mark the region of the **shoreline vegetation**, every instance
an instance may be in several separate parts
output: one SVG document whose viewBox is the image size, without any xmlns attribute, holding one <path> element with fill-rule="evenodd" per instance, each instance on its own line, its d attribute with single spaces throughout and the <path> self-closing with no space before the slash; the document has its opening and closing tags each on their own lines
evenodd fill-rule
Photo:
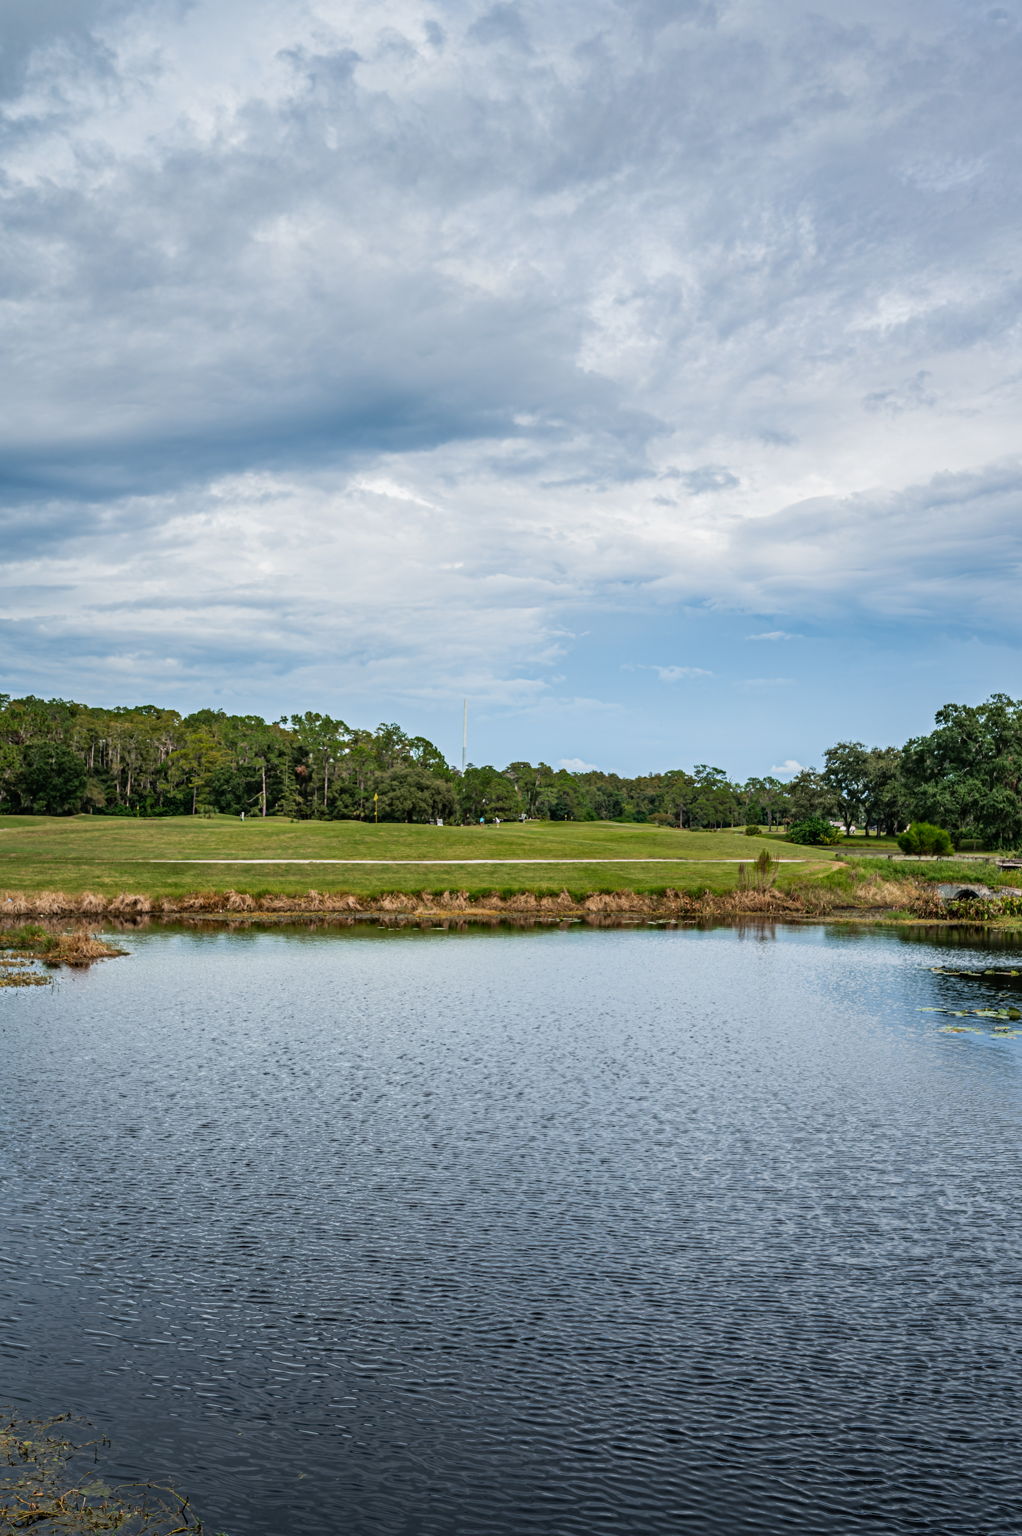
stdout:
<svg viewBox="0 0 1022 1536">
<path fill-rule="evenodd" d="M 995 855 L 913 860 L 861 838 L 824 850 L 802 848 L 781 838 L 604 823 L 530 823 L 470 828 L 269 820 L 251 824 L 231 817 L 145 819 L 0 817 L 0 931 L 35 922 L 74 928 L 83 962 L 81 933 L 154 919 L 204 918 L 467 919 L 493 921 L 690 922 L 759 916 L 787 920 L 978 920 L 1012 925 L 1022 912 L 1018 869 L 1000 868 Z M 61 963 L 75 963 L 66 933 Z M 948 900 L 970 886 L 974 896 Z"/>
<path fill-rule="evenodd" d="M 79 1536 L 115 1531 L 124 1536 L 203 1536 L 204 1526 L 191 1509 L 189 1500 L 172 1488 L 149 1482 L 107 1482 L 100 1474 L 100 1453 L 109 1449 L 109 1441 L 93 1432 L 90 1425 L 67 1414 L 39 1420 L 25 1418 L 0 1409 L 0 1531 L 12 1533 L 30 1529 Z"/>
<path fill-rule="evenodd" d="M 232 889 L 203 890 L 169 898 L 126 892 L 107 897 L 91 892 L 0 892 L 0 908 L 9 919 L 40 919 L 50 924 L 46 939 L 25 943 L 19 930 L 0 934 L 0 951 L 11 945 L 15 952 L 50 966 L 84 966 L 125 953 L 97 938 L 100 930 L 126 930 L 152 922 L 218 919 L 230 923 L 250 921 L 275 922 L 314 918 L 338 924 L 369 920 L 454 920 L 529 923 L 576 921 L 598 926 L 639 921 L 682 924 L 755 917 L 794 922 L 866 921 L 983 923 L 1022 928 L 1022 898 L 1012 895 L 944 900 L 933 882 L 868 876 L 849 888 L 818 883 L 788 887 L 752 885 L 727 892 L 660 890 L 513 892 L 457 890 L 385 893 L 369 896 L 340 891 L 253 894 Z M 80 926 L 70 931 L 54 926 L 75 918 Z"/>
<path fill-rule="evenodd" d="M 0 931 L 0 988 L 47 985 L 50 978 L 45 972 L 63 968 L 86 969 L 99 960 L 124 956 L 127 952 L 105 941 L 91 925 L 81 925 L 69 930 L 58 925 L 27 922 L 12 930 Z M 45 970 L 36 969 L 40 964 Z"/>
</svg>

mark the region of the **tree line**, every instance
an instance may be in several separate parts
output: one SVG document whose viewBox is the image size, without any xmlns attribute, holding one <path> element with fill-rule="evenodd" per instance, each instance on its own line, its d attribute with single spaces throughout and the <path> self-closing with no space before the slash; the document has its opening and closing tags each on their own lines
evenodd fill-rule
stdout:
<svg viewBox="0 0 1022 1536">
<path fill-rule="evenodd" d="M 703 764 L 630 778 L 597 770 L 573 771 L 523 761 L 455 770 L 432 742 L 389 723 L 367 730 L 313 711 L 269 721 L 207 708 L 185 716 L 153 705 L 105 709 L 67 701 L 0 695 L 0 811 L 20 813 L 153 816 L 215 813 L 400 822 L 470 822 L 535 818 L 557 821 L 611 820 L 701 829 L 759 825 L 768 829 L 816 818 L 880 835 L 894 835 L 916 820 L 949 828 L 957 841 L 1007 848 L 1022 845 L 1022 703 L 999 693 L 977 706 L 950 704 L 938 711 L 933 732 L 892 748 L 844 740 L 825 750 L 821 768 L 804 768 L 786 783 L 771 775 L 733 782 L 721 768 Z"/>
</svg>

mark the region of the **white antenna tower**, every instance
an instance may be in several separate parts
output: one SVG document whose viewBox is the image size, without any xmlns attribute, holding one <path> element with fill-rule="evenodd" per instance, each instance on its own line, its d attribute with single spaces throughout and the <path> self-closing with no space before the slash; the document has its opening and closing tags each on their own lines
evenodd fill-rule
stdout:
<svg viewBox="0 0 1022 1536">
<path fill-rule="evenodd" d="M 468 701 L 466 697 L 463 703 L 463 736 L 461 766 L 462 774 L 465 772 L 467 759 L 468 733 Z"/>
</svg>

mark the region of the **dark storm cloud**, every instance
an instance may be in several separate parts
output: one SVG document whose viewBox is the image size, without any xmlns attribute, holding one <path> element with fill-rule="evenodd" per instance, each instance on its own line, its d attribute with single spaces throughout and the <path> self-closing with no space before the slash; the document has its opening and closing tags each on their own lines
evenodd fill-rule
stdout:
<svg viewBox="0 0 1022 1536">
<path fill-rule="evenodd" d="M 394 28 L 367 48 L 276 50 L 290 72 L 281 89 L 239 101 L 224 131 L 198 135 L 179 125 L 156 141 L 89 146 L 82 176 L 11 185 L 6 212 L 18 395 L 37 406 L 29 433 L 4 446 L 3 475 L 12 489 L 126 493 L 239 468 L 505 434 L 523 412 L 568 431 L 589 430 L 594 407 L 606 432 L 619 431 L 625 384 L 577 368 L 606 221 L 624 213 L 660 234 L 672 203 L 687 226 L 686 252 L 730 247 L 720 267 L 702 272 L 698 317 L 681 272 L 635 277 L 624 298 L 638 325 L 670 347 L 701 325 L 722 346 L 760 332 L 752 369 L 784 377 L 792 364 L 792 312 L 867 300 L 881 272 L 915 281 L 928 263 L 988 239 L 995 204 L 1018 176 L 982 105 L 1008 88 L 1014 61 L 966 31 L 956 79 L 976 87 L 966 133 L 956 114 L 953 165 L 943 165 L 946 105 L 933 90 L 946 59 L 899 30 L 808 14 L 776 40 L 756 27 L 721 29 L 714 8 L 645 6 L 631 21 L 621 8 L 568 8 L 553 29 L 532 6 L 461 9 L 460 55 L 482 69 L 470 82 L 424 71 L 377 82 L 398 37 L 421 66 L 423 50 Z M 30 24 L 21 6 L 20 66 L 56 36 L 107 61 L 119 38 L 110 5 L 53 5 Z M 899 322 L 944 345 L 959 345 L 1003 323 L 1017 295 L 961 293 Z M 850 357 L 865 339 L 820 317 L 813 351 Z M 768 197 L 748 198 L 765 152 L 798 165 L 796 184 L 774 172 Z M 897 114 L 893 143 L 864 156 L 863 141 L 879 140 L 865 113 Z M 522 271 L 510 284 L 478 283 L 474 262 Z M 560 224 L 576 269 L 548 270 Z M 543 197 L 580 197 L 563 215 L 545 213 Z M 798 212 L 812 214 L 814 253 L 807 252 Z M 978 180 L 961 169 L 971 152 L 984 166 Z M 643 33 L 658 35 L 661 53 L 646 56 Z M 172 43 L 176 9 L 166 11 L 164 44 Z M 81 154 L 85 154 L 90 114 L 81 112 Z M 715 184 L 716 166 L 728 162 L 729 185 Z"/>
<path fill-rule="evenodd" d="M 13 302 L 8 334 L 20 402 L 0 448 L 0 487 L 12 499 L 57 494 L 86 500 L 152 491 L 254 466 L 303 464 L 429 446 L 462 438 L 515 436 L 515 414 L 529 413 L 541 441 L 550 426 L 634 438 L 646 414 L 623 404 L 615 384 L 574 365 L 583 320 L 576 308 L 527 280 L 498 292 L 444 269 L 443 229 L 407 230 L 424 214 L 436 226 L 429 198 L 475 196 L 484 167 L 447 158 L 441 174 L 419 129 L 393 102 L 352 84 L 358 57 L 351 49 L 316 57 L 292 49 L 290 90 L 272 109 L 257 101 L 239 109 L 235 142 L 174 145 L 154 154 L 107 154 L 91 186 L 38 182 L 12 190 L 7 209 L 8 258 L 2 275 Z M 327 148 L 327 124 L 339 120 L 347 131 L 344 155 Z M 299 227 L 309 226 L 307 252 Z"/>
</svg>

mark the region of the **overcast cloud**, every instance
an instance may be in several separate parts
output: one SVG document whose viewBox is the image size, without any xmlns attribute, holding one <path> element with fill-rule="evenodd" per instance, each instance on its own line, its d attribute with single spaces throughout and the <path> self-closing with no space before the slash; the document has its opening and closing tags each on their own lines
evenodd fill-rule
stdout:
<svg viewBox="0 0 1022 1536">
<path fill-rule="evenodd" d="M 1015 9 L 971 0 L 753 4 L 751 0 L 424 4 L 413 0 L 14 0 L 5 13 L 0 89 L 4 373 L 0 468 L 5 560 L 0 686 L 114 702 L 320 707 L 363 721 L 461 699 L 546 722 L 612 716 L 643 672 L 771 688 L 790 732 L 763 749 L 777 760 L 820 750 L 799 712 L 798 668 L 813 646 L 785 647 L 785 678 L 757 680 L 680 640 L 664 660 L 663 614 L 733 614 L 736 642 L 815 636 L 887 633 L 892 651 L 955 623 L 989 644 L 1016 645 L 1020 548 L 1019 107 L 1022 31 Z M 548 757 L 606 761 L 621 726 L 596 724 L 584 739 L 549 735 Z M 594 661 L 593 616 L 627 616 L 613 665 Z"/>
</svg>

